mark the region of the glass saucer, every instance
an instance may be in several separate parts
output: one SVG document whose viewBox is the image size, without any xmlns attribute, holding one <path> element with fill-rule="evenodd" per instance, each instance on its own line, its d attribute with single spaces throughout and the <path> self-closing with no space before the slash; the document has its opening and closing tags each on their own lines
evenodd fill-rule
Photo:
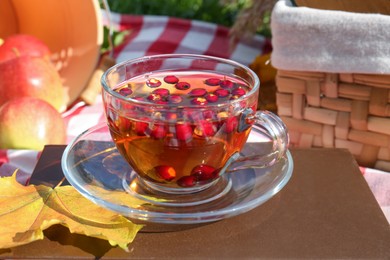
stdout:
<svg viewBox="0 0 390 260">
<path fill-rule="evenodd" d="M 73 140 L 65 149 L 62 159 L 62 169 L 68 181 L 84 196 L 95 203 L 141 223 L 147 222 L 169 224 L 194 224 L 212 222 L 244 213 L 262 204 L 272 197 L 284 187 L 290 179 L 293 171 L 293 162 L 290 152 L 287 152 L 286 157 L 270 167 L 264 168 L 253 168 L 227 173 L 218 179 L 216 183 L 209 188 L 194 194 L 170 195 L 154 193 L 144 187 L 134 171 L 121 156 L 113 143 L 106 124 L 101 124 L 86 131 Z M 258 139 L 256 130 L 252 130 L 250 137 L 242 152 L 246 156 L 268 145 L 257 142 L 250 142 Z"/>
</svg>

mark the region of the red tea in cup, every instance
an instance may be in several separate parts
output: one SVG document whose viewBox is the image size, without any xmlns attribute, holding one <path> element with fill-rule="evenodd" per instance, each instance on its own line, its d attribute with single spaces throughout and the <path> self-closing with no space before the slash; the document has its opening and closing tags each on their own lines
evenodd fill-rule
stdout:
<svg viewBox="0 0 390 260">
<path fill-rule="evenodd" d="M 108 107 L 107 112 L 110 132 L 119 151 L 139 175 L 147 181 L 170 187 L 193 187 L 210 183 L 218 177 L 222 168 L 230 157 L 241 150 L 246 141 L 250 131 L 250 124 L 239 127 L 241 114 L 245 108 L 250 107 L 255 110 L 257 103 L 257 99 L 251 99 L 252 104 L 247 104 L 248 100 L 244 100 L 238 105 L 227 108 L 221 104 L 240 98 L 251 89 L 247 83 L 239 79 L 220 74 L 190 71 L 190 73 L 180 72 L 159 73 L 141 76 L 131 79 L 116 87 L 114 91 L 126 99 L 148 102 L 157 106 L 151 110 L 150 106 L 119 102 L 119 108 Z M 177 109 L 158 109 L 157 105 L 173 106 Z"/>
</svg>

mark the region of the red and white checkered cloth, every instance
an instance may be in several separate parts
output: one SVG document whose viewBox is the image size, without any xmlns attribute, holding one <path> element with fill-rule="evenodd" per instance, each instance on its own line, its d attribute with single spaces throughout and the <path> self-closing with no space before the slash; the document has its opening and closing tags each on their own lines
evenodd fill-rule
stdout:
<svg viewBox="0 0 390 260">
<path fill-rule="evenodd" d="M 131 30 L 130 34 L 126 37 L 123 44 L 115 48 L 114 53 L 117 62 L 146 55 L 166 53 L 182 53 L 203 54 L 232 59 L 246 65 L 250 64 L 257 55 L 271 51 L 270 41 L 260 36 L 256 36 L 252 41 L 239 42 L 232 48 L 229 43 L 229 32 L 228 28 L 204 22 L 159 16 L 143 16 L 121 15 L 112 13 L 111 18 L 111 25 L 117 30 Z M 87 129 L 101 122 L 105 121 L 101 99 L 98 97 L 95 105 L 87 106 L 81 102 L 76 104 L 63 114 L 67 127 L 68 142 Z M 10 176 L 15 169 L 19 169 L 18 180 L 24 184 L 31 174 L 40 155 L 40 151 L 18 150 L 0 150 L 0 176 Z M 371 169 L 361 168 L 367 182 L 384 212 L 390 223 L 390 173 L 383 172 Z"/>
<path fill-rule="evenodd" d="M 136 16 L 111 14 L 112 27 L 118 30 L 129 30 L 130 33 L 123 44 L 115 48 L 114 55 L 118 62 L 147 55 L 171 53 L 182 53 L 201 54 L 214 56 L 231 59 L 246 65 L 250 64 L 258 54 L 262 54 L 271 50 L 270 40 L 263 37 L 258 36 L 251 40 L 244 42 L 242 41 L 233 47 L 229 42 L 229 29 L 215 24 L 192 20 L 187 20 L 163 16 Z"/>
</svg>

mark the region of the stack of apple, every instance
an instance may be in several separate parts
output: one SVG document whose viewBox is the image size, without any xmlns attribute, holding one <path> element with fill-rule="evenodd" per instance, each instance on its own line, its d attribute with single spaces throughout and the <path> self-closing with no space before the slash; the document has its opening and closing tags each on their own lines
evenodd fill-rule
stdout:
<svg viewBox="0 0 390 260">
<path fill-rule="evenodd" d="M 21 34 L 17 34 L 8 37 L 0 42 L 0 149 L 26 149 L 41 150 L 45 144 L 64 144 L 66 140 L 66 131 L 64 122 L 61 113 L 65 109 L 64 88 L 58 72 L 55 68 L 50 59 L 50 51 L 47 45 L 32 35 Z"/>
</svg>

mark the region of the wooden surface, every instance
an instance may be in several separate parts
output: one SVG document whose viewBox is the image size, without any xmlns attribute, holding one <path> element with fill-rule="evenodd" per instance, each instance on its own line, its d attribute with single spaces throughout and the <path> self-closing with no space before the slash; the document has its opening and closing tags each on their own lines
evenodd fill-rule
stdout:
<svg viewBox="0 0 390 260">
<path fill-rule="evenodd" d="M 266 203 L 245 214 L 218 222 L 205 225 L 178 227 L 176 232 L 139 233 L 134 242 L 129 245 L 129 254 L 118 248 L 113 248 L 105 241 L 78 235 L 70 235 L 64 227 L 54 226 L 45 232 L 46 236 L 45 240 L 6 250 L 0 250 L 0 258 L 61 258 L 90 259 L 99 258 L 108 259 L 143 258 L 166 258 L 173 259 L 196 258 L 303 258 L 359 258 L 390 259 L 390 229 L 388 223 L 363 177 L 352 155 L 345 149 L 294 149 L 291 151 L 294 161 L 294 171 L 291 179 L 284 189 Z M 57 160 L 61 147 L 54 146 L 57 152 L 46 152 L 40 167 Z M 61 171 L 52 165 L 49 169 L 50 174 L 61 175 Z"/>
</svg>

